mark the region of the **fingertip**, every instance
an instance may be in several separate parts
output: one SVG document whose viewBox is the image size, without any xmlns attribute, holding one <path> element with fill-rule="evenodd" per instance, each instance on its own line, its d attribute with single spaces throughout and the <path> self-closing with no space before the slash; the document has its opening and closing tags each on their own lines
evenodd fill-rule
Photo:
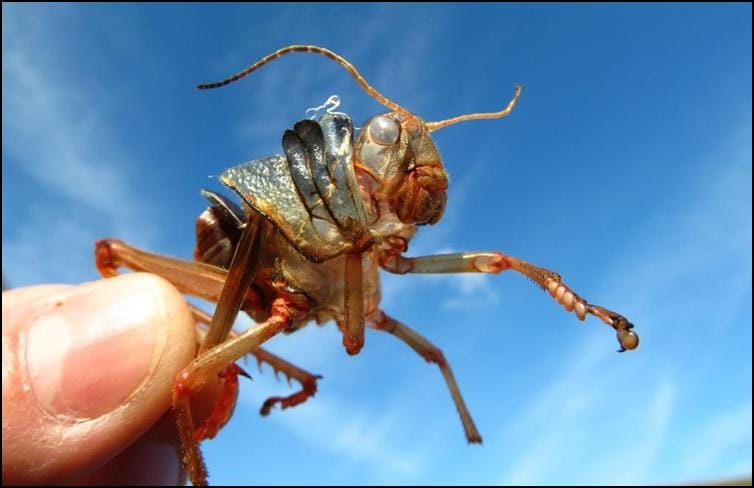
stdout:
<svg viewBox="0 0 754 488">
<path fill-rule="evenodd" d="M 60 481 L 112 458 L 149 429 L 169 409 L 173 379 L 195 354 L 196 340 L 193 317 L 181 294 L 164 279 L 145 273 L 134 273 L 83 285 L 57 293 L 52 308 L 48 304 L 23 327 L 17 328 L 9 344 L 16 345 L 7 352 L 15 358 L 14 381 L 3 381 L 3 477 L 19 474 L 22 482 Z M 6 451 L 7 444 L 18 448 Z M 6 398 L 6 386 L 12 390 Z M 4 425 L 16 425 L 7 430 Z"/>
</svg>

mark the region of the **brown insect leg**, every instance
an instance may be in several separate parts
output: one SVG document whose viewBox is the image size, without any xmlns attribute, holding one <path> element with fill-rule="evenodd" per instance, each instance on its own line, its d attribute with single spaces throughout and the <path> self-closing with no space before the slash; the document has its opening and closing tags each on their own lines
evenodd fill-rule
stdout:
<svg viewBox="0 0 754 488">
<path fill-rule="evenodd" d="M 127 267 L 136 271 L 152 272 L 168 280 L 182 292 L 194 295 L 212 301 L 217 301 L 227 274 L 227 270 L 206 264 L 172 258 L 143 251 L 117 240 L 104 239 L 97 242 L 95 251 L 97 268 L 103 276 L 110 277 L 118 274 L 117 267 Z M 267 415 L 276 404 L 280 404 L 282 408 L 287 408 L 301 403 L 315 394 L 317 387 L 316 381 L 322 376 L 314 375 L 261 348 L 252 352 L 259 362 L 264 362 L 270 365 L 275 372 L 281 371 L 288 378 L 295 378 L 302 386 L 302 390 L 286 397 L 272 397 L 265 401 L 261 409 L 262 415 Z M 226 399 L 235 399 L 234 377 L 230 373 L 231 365 L 226 372 L 220 373 L 226 380 L 226 391 L 219 400 L 212 414 L 213 419 L 226 417 L 223 410 L 230 414 L 234 405 Z M 211 316 L 202 310 L 190 305 L 193 314 L 197 322 L 207 325 L 211 323 Z M 258 298 L 251 289 L 247 292 L 244 308 L 257 308 Z M 208 434 L 203 435 L 200 431 L 209 427 L 206 423 L 197 429 L 197 437 L 212 437 Z M 198 328 L 199 340 L 203 340 L 207 333 L 206 329 Z M 228 336 L 234 337 L 238 334 L 231 331 Z"/>
<path fill-rule="evenodd" d="M 200 263 L 181 260 L 142 251 L 117 240 L 104 239 L 97 242 L 95 252 L 97 268 L 104 277 L 111 277 L 120 273 L 116 269 L 122 266 L 138 271 L 154 273 L 168 280 L 180 291 L 214 301 L 218 300 L 227 274 L 227 270 Z M 223 391 L 210 415 L 196 431 L 196 439 L 213 438 L 232 412 L 237 394 L 238 386 L 237 375 L 243 371 L 237 365 L 232 365 L 220 373 L 224 386 Z M 193 306 L 189 305 L 196 320 L 207 325 L 211 323 L 211 316 Z M 258 303 L 258 299 L 252 290 L 248 290 L 243 308 L 253 307 Z M 201 344 L 208 333 L 206 329 L 197 329 Z"/>
<path fill-rule="evenodd" d="M 413 349 L 427 361 L 438 365 L 446 382 L 462 422 L 466 437 L 469 443 L 482 443 L 482 438 L 477 429 L 464 401 L 451 369 L 444 356 L 442 351 L 425 338 L 407 326 L 387 315 L 383 311 L 379 311 L 376 316 L 370 317 L 370 326 L 378 330 L 388 332 L 399 338 Z"/>
<path fill-rule="evenodd" d="M 190 262 L 144 252 L 114 240 L 101 240 L 96 243 L 95 258 L 98 269 L 103 276 L 114 276 L 118 266 L 125 266 L 135 270 L 152 272 L 168 279 L 182 291 L 219 303 L 199 351 L 200 356 L 179 375 L 174 386 L 173 396 L 179 430 L 185 453 L 184 459 L 193 484 L 206 484 L 206 471 L 195 434 L 190 411 L 190 399 L 207 382 L 207 377 L 199 375 L 198 388 L 192 384 L 186 387 L 186 382 L 196 375 L 190 368 L 203 358 L 203 353 L 224 340 L 230 330 L 240 308 L 247 299 L 250 284 L 258 267 L 260 251 L 264 244 L 265 228 L 260 229 L 258 219 L 250 219 L 244 227 L 231 264 L 229 271 L 201 263 Z M 216 429 L 230 409 L 225 405 L 211 415 L 208 430 Z M 224 378 L 232 396 L 224 396 L 226 403 L 236 397 L 233 388 L 237 372 L 232 367 Z M 230 360 L 223 364 L 215 361 L 213 372 L 218 374 L 234 360 Z"/>
<path fill-rule="evenodd" d="M 274 299 L 270 316 L 267 320 L 212 348 L 196 358 L 179 373 L 173 387 L 173 406 L 177 413 L 179 431 L 185 452 L 184 462 L 186 463 L 190 478 L 193 484 L 206 484 L 206 472 L 195 434 L 190 407 L 190 399 L 204 387 L 208 380 L 239 358 L 259 347 L 262 343 L 289 327 L 296 310 L 285 298 Z"/>
<path fill-rule="evenodd" d="M 568 311 L 574 311 L 579 320 L 584 320 L 587 313 L 593 315 L 616 330 L 618 340 L 621 346 L 620 352 L 635 349 L 639 343 L 638 335 L 632 331 L 634 325 L 621 315 L 601 306 L 590 304 L 564 284 L 559 274 L 498 252 L 479 252 L 477 253 L 463 253 L 407 258 L 393 253 L 381 258 L 382 266 L 387 270 L 398 274 L 411 273 L 454 273 L 469 272 L 498 273 L 511 269 L 524 275 L 549 292 L 552 297 Z"/>
<path fill-rule="evenodd" d="M 260 347 L 251 352 L 255 357 L 260 368 L 262 363 L 266 363 L 270 365 L 277 376 L 278 372 L 282 372 L 286 377 L 290 383 L 291 378 L 295 379 L 301 384 L 302 388 L 300 391 L 286 397 L 270 397 L 263 404 L 260 410 L 261 415 L 268 415 L 275 404 L 280 404 L 282 409 L 295 406 L 305 401 L 310 397 L 314 396 L 317 390 L 317 380 L 323 378 L 319 375 L 314 375 L 300 368 L 278 356 Z M 203 311 L 195 307 L 191 306 L 192 311 L 197 321 L 207 324 L 209 324 L 211 317 Z M 238 332 L 231 331 L 228 337 L 238 337 Z M 202 335 L 207 332 L 201 329 L 198 331 Z"/>
<path fill-rule="evenodd" d="M 272 366 L 276 374 L 280 370 L 289 379 L 294 378 L 301 384 L 302 389 L 294 394 L 284 397 L 269 397 L 263 404 L 260 410 L 261 415 L 268 415 L 275 404 L 279 404 L 282 409 L 288 408 L 301 404 L 310 397 L 314 396 L 317 390 L 317 380 L 323 377 L 319 375 L 314 375 L 298 367 L 279 357 L 274 355 L 263 349 L 259 349 L 253 353 L 260 364 L 264 362 Z"/>
<path fill-rule="evenodd" d="M 364 331 L 363 288 L 363 278 L 362 259 L 361 255 L 355 254 L 348 254 L 345 260 L 345 285 L 344 289 L 345 299 L 344 307 L 345 317 L 345 327 L 343 331 L 343 344 L 350 355 L 358 354 L 364 344 Z"/>
<path fill-rule="evenodd" d="M 194 436 L 197 442 L 207 439 L 213 439 L 217 434 L 220 429 L 229 419 L 234 409 L 239 388 L 238 375 L 249 376 L 237 365 L 233 363 L 218 374 L 223 383 L 223 390 L 215 404 L 210 414 L 205 420 L 203 424 L 194 430 Z"/>
<path fill-rule="evenodd" d="M 205 337 L 199 349 L 199 356 L 220 343 L 227 337 L 242 306 L 247 293 L 261 262 L 262 251 L 265 240 L 265 223 L 259 219 L 249 218 L 245 225 L 233 256 L 216 308 Z"/>
<path fill-rule="evenodd" d="M 179 432 L 184 449 L 184 458 L 191 481 L 196 485 L 206 484 L 206 468 L 200 453 L 198 441 L 191 416 L 190 398 L 202 389 L 212 374 L 218 374 L 239 358 L 260 344 L 250 344 L 248 348 L 233 358 L 233 344 L 238 349 L 238 344 L 245 344 L 244 339 L 249 332 L 264 328 L 275 330 L 279 321 L 274 314 L 270 319 L 227 343 L 222 343 L 231 329 L 259 266 L 261 251 L 265 238 L 264 228 L 260 228 L 260 222 L 256 219 L 249 219 L 244 227 L 229 268 L 228 274 L 219 297 L 218 304 L 196 358 L 178 374 L 173 387 L 173 407 L 176 412 Z M 205 435 L 217 430 L 222 417 L 211 415 L 207 430 L 200 430 L 198 434 Z M 224 377 L 224 382 L 232 388 L 238 386 L 235 372 L 231 371 L 228 377 Z M 221 409 L 227 414 L 226 405 L 220 405 Z"/>
<path fill-rule="evenodd" d="M 217 302 L 228 274 L 226 269 L 198 262 L 189 261 L 143 251 L 116 239 L 102 239 L 95 242 L 95 262 L 98 270 L 103 277 L 111 277 L 118 274 L 117 268 L 125 267 L 138 272 L 147 272 L 155 274 L 167 280 L 180 291 L 213 302 Z M 259 301 L 252 290 L 248 290 L 244 308 L 252 307 Z"/>
</svg>

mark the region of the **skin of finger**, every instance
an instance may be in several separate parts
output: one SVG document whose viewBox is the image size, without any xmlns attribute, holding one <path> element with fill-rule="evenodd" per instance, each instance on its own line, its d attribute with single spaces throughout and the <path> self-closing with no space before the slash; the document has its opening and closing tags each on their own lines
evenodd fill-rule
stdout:
<svg viewBox="0 0 754 488">
<path fill-rule="evenodd" d="M 169 409 L 156 425 L 130 446 L 100 468 L 81 478 L 74 480 L 75 484 L 96 486 L 109 485 L 171 485 L 184 486 L 187 476 L 181 461 L 183 453 L 174 413 Z M 192 400 L 192 412 L 195 425 L 200 425 L 210 414 L 223 389 L 221 381 L 209 381 L 205 388 Z"/>
<path fill-rule="evenodd" d="M 34 311 L 60 305 L 87 286 L 101 286 L 100 282 L 90 283 L 69 289 L 53 290 L 38 302 L 30 298 L 32 292 L 21 294 L 20 290 L 14 290 L 19 306 L 6 314 L 6 292 L 3 297 L 3 380 L 2 474 L 4 483 L 60 483 L 93 471 L 112 459 L 144 434 L 163 416 L 170 406 L 172 385 L 177 373 L 191 361 L 196 347 L 196 337 L 192 316 L 182 296 L 166 281 L 153 275 L 142 273 L 134 273 L 106 280 L 110 282 L 121 281 L 111 286 L 119 293 L 140 292 L 157 298 L 144 305 L 152 307 L 153 321 L 157 331 L 156 353 L 149 377 L 124 404 L 94 419 L 72 419 L 51 415 L 39 407 L 29 387 L 23 363 L 22 344 Z"/>
<path fill-rule="evenodd" d="M 34 307 L 37 302 L 44 301 L 48 298 L 55 295 L 60 292 L 73 288 L 73 285 L 59 284 L 45 284 L 35 286 L 6 290 L 2 294 L 2 309 L 3 317 L 28 304 Z"/>
<path fill-rule="evenodd" d="M 181 464 L 181 449 L 174 415 L 169 410 L 151 429 L 118 455 L 93 472 L 81 478 L 72 480 L 73 484 L 92 486 L 118 485 L 139 486 L 149 485 L 156 486 L 181 486 L 185 484 L 186 476 Z"/>
</svg>

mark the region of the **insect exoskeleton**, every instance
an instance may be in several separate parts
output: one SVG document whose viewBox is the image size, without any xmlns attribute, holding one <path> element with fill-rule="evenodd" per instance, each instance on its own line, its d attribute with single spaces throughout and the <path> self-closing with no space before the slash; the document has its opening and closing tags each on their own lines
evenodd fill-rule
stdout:
<svg viewBox="0 0 754 488">
<path fill-rule="evenodd" d="M 202 338 L 197 357 L 177 375 L 173 389 L 173 401 L 189 474 L 195 485 L 207 482 L 198 442 L 214 435 L 230 416 L 238 386 L 236 375 L 243 372 L 233 363 L 248 353 L 301 383 L 301 390 L 286 397 L 269 397 L 260 411 L 265 416 L 275 404 L 285 408 L 300 404 L 317 392 L 317 377 L 259 347 L 278 333 L 289 333 L 311 322 L 335 321 L 342 334 L 342 342 L 349 355 L 357 354 L 364 345 L 365 327 L 392 334 L 440 369 L 459 414 L 467 442 L 481 444 L 481 437 L 468 410 L 451 369 L 441 350 L 413 329 L 388 315 L 380 306 L 380 269 L 393 273 L 499 273 L 510 270 L 529 278 L 582 321 L 590 314 L 615 330 L 622 352 L 636 348 L 640 342 L 631 322 L 616 312 L 591 303 L 574 292 L 557 273 L 501 252 L 468 252 L 409 257 L 404 254 L 419 225 L 438 223 L 447 203 L 448 178 L 430 133 L 461 121 L 500 118 L 511 113 L 522 91 L 519 85 L 507 105 L 501 111 L 468 114 L 428 123 L 375 90 L 345 58 L 319 46 L 294 45 L 275 51 L 241 72 L 220 82 L 198 86 L 203 89 L 224 86 L 243 77 L 279 57 L 294 52 L 310 52 L 326 56 L 346 69 L 366 92 L 390 111 L 368 119 L 357 137 L 349 115 L 328 112 L 318 120 L 300 120 L 282 134 L 282 153 L 256 159 L 223 171 L 219 180 L 241 197 L 241 207 L 215 192 L 203 191 L 211 204 L 197 219 L 195 262 L 148 253 L 111 238 L 96 242 L 96 264 L 103 276 L 114 276 L 120 266 L 161 275 L 183 292 L 218 303 L 213 317 L 194 308 Z M 191 398 L 219 374 L 226 391 L 205 424 L 195 429 L 191 413 Z M 231 332 L 238 311 L 247 312 L 257 323 L 242 333 Z M 335 103 L 332 96 L 324 106 Z"/>
<path fill-rule="evenodd" d="M 356 145 L 358 149 L 354 156 L 354 165 L 358 175 L 360 171 L 368 177 L 360 178 L 360 182 L 378 201 L 384 199 L 402 222 L 410 224 L 433 224 L 439 221 L 444 212 L 447 200 L 448 177 L 443 167 L 439 153 L 423 121 L 414 115 L 391 112 L 373 117 L 366 123 L 360 134 Z"/>
</svg>

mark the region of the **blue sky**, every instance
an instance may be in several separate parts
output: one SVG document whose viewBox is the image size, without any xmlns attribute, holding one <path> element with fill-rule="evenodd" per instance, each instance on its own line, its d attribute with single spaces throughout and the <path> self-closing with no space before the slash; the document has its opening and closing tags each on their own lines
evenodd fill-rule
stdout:
<svg viewBox="0 0 754 488">
<path fill-rule="evenodd" d="M 751 474 L 752 450 L 751 5 L 230 5 L 3 5 L 2 248 L 4 277 L 14 286 L 96 279 L 92 253 L 94 239 L 114 236 L 155 251 L 189 258 L 192 252 L 194 219 L 204 207 L 199 188 L 221 189 L 215 175 L 241 161 L 280 152 L 281 133 L 333 93 L 358 124 L 382 109 L 333 63 L 318 56 L 295 54 L 279 60 L 240 83 L 212 92 L 196 92 L 193 85 L 225 77 L 279 47 L 295 43 L 320 44 L 344 55 L 383 93 L 428 120 L 501 108 L 518 82 L 525 86 L 519 107 L 505 120 L 468 122 L 436 132 L 435 140 L 451 178 L 448 212 L 439 224 L 421 230 L 410 246 L 411 255 L 470 250 L 500 250 L 557 271 L 583 297 L 628 315 L 643 340 L 637 351 L 619 356 L 613 332 L 592 318 L 582 324 L 521 276 L 383 276 L 384 308 L 443 348 L 486 443 L 468 447 L 441 375 L 394 338 L 372 332 L 360 356 L 348 357 L 332 324 L 273 339 L 268 348 L 324 378 L 316 397 L 302 406 L 262 418 L 256 413 L 265 397 L 287 391 L 266 369 L 243 387 L 235 418 L 216 440 L 204 444 L 212 482 L 269 484 L 486 483 L 667 483 Z"/>
</svg>

